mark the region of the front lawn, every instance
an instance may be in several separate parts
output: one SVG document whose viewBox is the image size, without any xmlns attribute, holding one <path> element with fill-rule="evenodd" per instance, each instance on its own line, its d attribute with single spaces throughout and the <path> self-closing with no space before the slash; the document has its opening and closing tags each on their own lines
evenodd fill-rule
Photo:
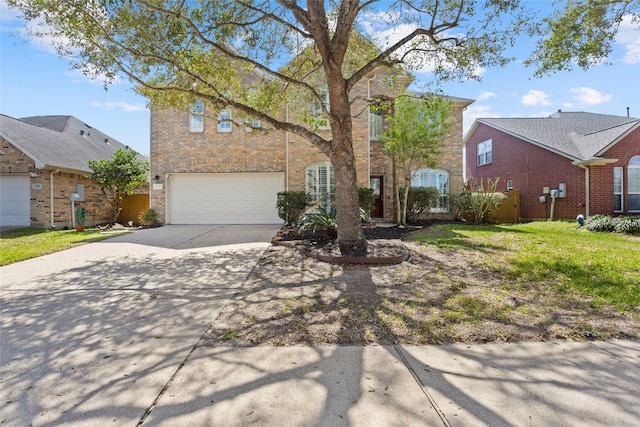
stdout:
<svg viewBox="0 0 640 427">
<path fill-rule="evenodd" d="M 438 233 L 415 233 L 411 236 L 417 241 L 442 248 L 473 249 L 489 254 L 495 254 L 484 259 L 483 264 L 496 271 L 506 272 L 504 287 L 513 288 L 524 282 L 529 285 L 538 284 L 561 294 L 569 290 L 594 297 L 593 304 L 608 302 L 623 310 L 640 309 L 640 237 L 614 233 L 602 233 L 590 232 L 570 222 L 533 222 L 524 224 L 487 226 L 445 225 L 437 227 Z"/>
<path fill-rule="evenodd" d="M 97 229 L 86 229 L 80 233 L 75 230 L 46 230 L 41 228 L 29 227 L 27 228 L 10 229 L 0 232 L 0 266 L 9 264 L 52 253 L 83 244 L 95 242 L 113 237 L 120 233 L 104 233 Z"/>
<path fill-rule="evenodd" d="M 461 342 L 535 341 L 561 339 L 593 339 L 640 338 L 640 236 L 590 232 L 570 222 L 535 222 L 526 224 L 496 225 L 438 224 L 404 235 L 402 243 L 396 236 L 390 238 L 399 245 L 405 244 L 411 254 L 408 260 L 398 265 L 350 265 L 328 264 L 306 256 L 293 247 L 275 246 L 266 251 L 244 286 L 242 296 L 224 309 L 206 338 L 217 345 L 298 345 L 434 344 Z"/>
</svg>

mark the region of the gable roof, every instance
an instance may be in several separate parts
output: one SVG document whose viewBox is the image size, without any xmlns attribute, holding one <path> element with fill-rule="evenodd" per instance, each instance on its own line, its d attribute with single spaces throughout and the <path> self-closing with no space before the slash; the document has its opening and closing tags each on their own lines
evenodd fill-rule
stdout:
<svg viewBox="0 0 640 427">
<path fill-rule="evenodd" d="M 563 112 L 559 111 L 545 118 L 495 118 L 477 119 L 475 127 L 479 122 L 561 155 L 575 161 L 585 161 L 597 158 L 631 131 L 640 125 L 640 119 L 627 117 L 583 112 Z"/>
<path fill-rule="evenodd" d="M 46 167 L 60 168 L 86 172 L 91 172 L 87 161 L 111 158 L 114 152 L 121 148 L 128 148 L 125 145 L 72 116 L 59 115 L 26 117 L 21 119 L 17 119 L 0 114 L 0 135 L 35 161 L 36 167 L 42 169 Z M 147 157 L 139 155 L 143 160 Z"/>
</svg>

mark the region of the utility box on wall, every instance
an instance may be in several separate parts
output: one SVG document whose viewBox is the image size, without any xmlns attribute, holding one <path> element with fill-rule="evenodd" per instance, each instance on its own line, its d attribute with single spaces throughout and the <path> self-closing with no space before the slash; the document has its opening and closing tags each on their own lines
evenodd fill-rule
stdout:
<svg viewBox="0 0 640 427">
<path fill-rule="evenodd" d="M 75 193 L 78 195 L 77 198 L 74 199 L 77 201 L 84 201 L 85 199 L 85 189 L 83 184 L 76 184 L 76 189 Z"/>
<path fill-rule="evenodd" d="M 558 195 L 557 197 L 561 198 L 565 198 L 566 196 L 566 183 L 560 183 L 558 187 Z"/>
</svg>

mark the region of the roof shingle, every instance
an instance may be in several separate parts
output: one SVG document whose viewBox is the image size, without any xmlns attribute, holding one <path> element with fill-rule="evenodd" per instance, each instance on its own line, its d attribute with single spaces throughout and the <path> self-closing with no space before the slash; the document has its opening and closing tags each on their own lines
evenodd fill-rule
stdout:
<svg viewBox="0 0 640 427">
<path fill-rule="evenodd" d="M 88 160 L 98 160 L 104 158 L 111 158 L 114 152 L 121 148 L 127 148 L 125 145 L 72 116 L 57 115 L 47 116 L 36 116 L 17 119 L 0 114 L 0 135 L 34 160 L 38 168 L 51 167 L 69 169 L 84 172 L 92 172 L 88 165 Z M 139 155 L 143 160 L 148 158 Z"/>
<path fill-rule="evenodd" d="M 513 135 L 534 144 L 538 145 L 575 160 L 587 160 L 601 155 L 603 151 L 633 128 L 640 125 L 640 119 L 627 117 L 583 112 L 563 112 L 559 111 L 546 118 L 492 118 L 478 119 L 479 122 Z"/>
</svg>

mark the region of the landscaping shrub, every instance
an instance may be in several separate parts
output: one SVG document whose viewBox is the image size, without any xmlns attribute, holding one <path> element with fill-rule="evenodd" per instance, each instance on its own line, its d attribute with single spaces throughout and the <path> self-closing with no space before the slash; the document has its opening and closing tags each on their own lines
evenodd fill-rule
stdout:
<svg viewBox="0 0 640 427">
<path fill-rule="evenodd" d="M 141 225 L 145 227 L 157 227 L 161 225 L 161 224 L 158 220 L 155 210 L 151 208 L 140 212 L 139 219 Z"/>
<path fill-rule="evenodd" d="M 640 217 L 630 217 L 626 216 L 618 217 L 613 217 L 599 214 L 586 218 L 584 224 L 585 228 L 591 231 L 602 232 L 611 232 L 626 233 L 630 234 L 635 233 L 640 233 Z"/>
<path fill-rule="evenodd" d="M 303 191 L 286 191 L 277 193 L 277 204 L 278 216 L 288 225 L 296 225 L 309 204 L 310 199 L 308 194 Z"/>
<path fill-rule="evenodd" d="M 615 220 L 615 232 L 622 233 L 640 233 L 640 217 L 616 217 Z"/>
<path fill-rule="evenodd" d="M 306 213 L 300 217 L 298 232 L 302 233 L 306 231 L 316 232 L 320 227 L 325 229 L 325 236 L 332 239 L 337 238 L 337 219 L 335 206 L 328 210 L 324 207 L 320 207 L 317 212 Z"/>
<path fill-rule="evenodd" d="M 366 217 L 365 222 L 370 222 L 370 214 L 373 210 L 375 205 L 375 200 L 374 189 L 366 187 L 358 187 L 358 193 L 359 205 L 361 209 L 365 213 Z"/>
<path fill-rule="evenodd" d="M 438 189 L 433 187 L 409 187 L 407 209 L 407 221 L 410 223 L 414 223 L 427 215 L 432 207 L 436 206 L 440 196 Z M 402 202 L 403 200 L 405 191 L 402 187 L 398 190 Z"/>
<path fill-rule="evenodd" d="M 478 223 L 485 222 L 487 218 L 498 210 L 503 202 L 507 197 L 504 193 L 496 191 L 498 179 L 494 180 L 488 179 L 486 189 L 482 179 L 471 178 L 461 193 L 452 194 L 450 199 L 451 203 L 451 210 L 457 219 L 466 219 Z"/>
</svg>

